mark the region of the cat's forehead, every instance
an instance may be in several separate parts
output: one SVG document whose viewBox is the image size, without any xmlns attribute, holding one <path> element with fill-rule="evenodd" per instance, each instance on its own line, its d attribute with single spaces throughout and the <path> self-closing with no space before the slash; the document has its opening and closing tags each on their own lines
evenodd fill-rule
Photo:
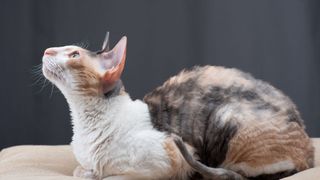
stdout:
<svg viewBox="0 0 320 180">
<path fill-rule="evenodd" d="M 68 46 L 53 47 L 51 48 L 58 52 L 65 52 L 69 53 L 67 52 L 80 51 L 88 51 L 80 47 L 73 45 L 66 45 Z"/>
</svg>

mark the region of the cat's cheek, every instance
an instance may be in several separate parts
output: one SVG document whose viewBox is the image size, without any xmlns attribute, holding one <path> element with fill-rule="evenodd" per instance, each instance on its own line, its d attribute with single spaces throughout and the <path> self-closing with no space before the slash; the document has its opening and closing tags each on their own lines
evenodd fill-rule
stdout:
<svg viewBox="0 0 320 180">
<path fill-rule="evenodd" d="M 66 64 L 65 62 L 66 67 L 70 69 L 70 68 L 73 69 L 80 69 L 84 67 L 83 61 L 80 59 L 68 59 L 70 60 L 66 61 Z"/>
</svg>

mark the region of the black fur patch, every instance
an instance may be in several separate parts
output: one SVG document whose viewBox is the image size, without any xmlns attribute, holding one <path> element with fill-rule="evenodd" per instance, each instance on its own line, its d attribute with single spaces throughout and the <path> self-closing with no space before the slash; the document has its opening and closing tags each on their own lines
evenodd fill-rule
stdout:
<svg viewBox="0 0 320 180">
<path fill-rule="evenodd" d="M 215 120 L 213 121 L 209 121 L 209 124 L 207 129 L 206 132 L 203 151 L 199 155 L 204 162 L 202 163 L 206 164 L 211 167 L 216 167 L 222 163 L 225 159 L 228 148 L 229 141 L 231 140 L 236 133 L 238 129 L 238 127 L 230 121 L 222 125 L 220 125 L 219 120 Z M 213 119 L 216 117 L 212 117 Z"/>
<path fill-rule="evenodd" d="M 303 123 L 299 114 L 298 111 L 293 108 L 290 108 L 292 109 L 288 109 L 287 112 L 286 110 L 288 118 L 288 122 L 297 122 L 301 127 L 303 124 Z"/>
</svg>

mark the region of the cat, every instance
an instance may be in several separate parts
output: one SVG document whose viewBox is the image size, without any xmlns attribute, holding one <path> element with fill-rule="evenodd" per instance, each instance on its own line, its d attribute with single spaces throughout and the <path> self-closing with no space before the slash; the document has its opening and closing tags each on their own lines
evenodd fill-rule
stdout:
<svg viewBox="0 0 320 180">
<path fill-rule="evenodd" d="M 185 70 L 171 78 L 162 85 L 146 95 L 143 100 L 132 100 L 125 90 L 121 80 L 121 75 L 124 69 L 126 57 L 127 38 L 123 37 L 111 51 L 109 47 L 109 34 L 107 34 L 102 49 L 96 52 L 76 46 L 55 47 L 46 49 L 42 61 L 42 70 L 45 77 L 58 87 L 67 100 L 71 113 L 73 129 L 73 135 L 71 145 L 75 156 L 80 165 L 74 171 L 74 176 L 92 179 L 242 179 L 274 179 L 287 176 L 314 166 L 313 147 L 310 139 L 305 132 L 303 122 L 295 106 L 290 99 L 281 92 L 265 82 L 255 79 L 250 75 L 239 70 L 215 66 L 194 67 L 190 70 Z"/>
<path fill-rule="evenodd" d="M 311 142 L 304 130 L 305 126 L 293 102 L 281 92 L 266 82 L 253 78 L 250 74 L 242 72 L 236 69 L 213 66 L 196 67 L 186 70 L 171 78 L 162 85 L 145 96 L 144 100 L 148 105 L 151 116 L 151 120 L 155 128 L 160 131 L 181 136 L 185 142 L 195 148 L 200 161 L 210 167 L 219 167 L 235 171 L 247 178 L 258 179 L 277 179 L 285 177 L 313 166 L 314 157 L 314 150 Z M 179 148 L 186 157 L 186 152 L 182 146 L 181 140 L 177 139 Z M 189 160 L 193 167 L 197 166 L 204 169 L 190 158 L 184 158 Z"/>
</svg>

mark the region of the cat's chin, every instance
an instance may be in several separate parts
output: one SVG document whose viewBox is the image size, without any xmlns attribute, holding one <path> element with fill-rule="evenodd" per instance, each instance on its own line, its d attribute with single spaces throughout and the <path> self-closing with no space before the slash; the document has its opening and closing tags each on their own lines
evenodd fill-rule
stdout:
<svg viewBox="0 0 320 180">
<path fill-rule="evenodd" d="M 58 78 L 58 76 L 43 65 L 42 70 L 43 74 L 47 80 L 48 80 L 57 87 L 58 87 L 58 88 L 63 94 L 65 93 L 63 93 L 66 88 L 64 87 L 65 81 L 63 78 Z"/>
<path fill-rule="evenodd" d="M 57 79 L 59 79 L 58 75 L 47 68 L 48 67 L 43 66 L 42 71 L 45 77 L 51 82 L 55 84 L 56 84 Z"/>
<path fill-rule="evenodd" d="M 48 61 L 43 61 L 42 70 L 44 76 L 50 81 L 55 84 L 58 83 L 63 83 L 65 80 L 62 74 L 61 75 L 62 71 L 63 70 L 57 70 L 52 63 L 49 62 L 51 61 L 46 60 Z"/>
</svg>

